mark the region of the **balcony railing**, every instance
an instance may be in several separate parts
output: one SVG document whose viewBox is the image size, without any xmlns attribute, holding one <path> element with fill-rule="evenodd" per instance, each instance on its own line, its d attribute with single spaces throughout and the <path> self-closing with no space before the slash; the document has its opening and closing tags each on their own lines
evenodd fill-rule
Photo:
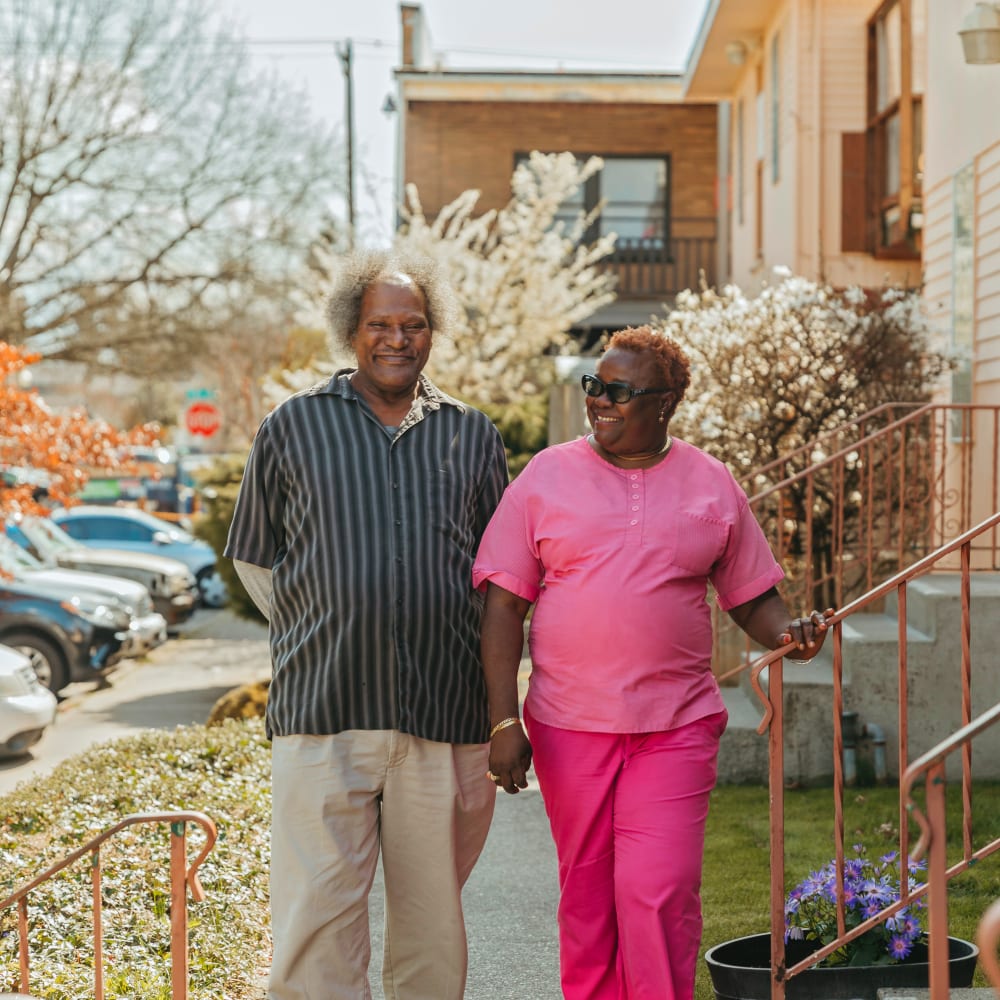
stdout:
<svg viewBox="0 0 1000 1000">
<path fill-rule="evenodd" d="M 785 883 L 784 816 L 785 786 L 783 656 L 793 649 L 791 643 L 731 672 L 749 669 L 751 684 L 766 708 L 759 732 L 768 732 L 769 762 L 771 870 L 771 999 L 783 1000 L 788 982 L 917 898 L 927 896 L 930 913 L 929 940 L 931 999 L 944 1000 L 948 997 L 948 957 L 946 891 L 947 881 L 1000 849 L 1000 835 L 987 835 L 985 844 L 974 850 L 972 832 L 972 739 L 1000 722 L 1000 703 L 972 719 L 972 661 L 969 639 L 972 630 L 971 569 L 975 547 L 1000 529 L 1000 512 L 994 515 L 839 610 L 831 618 L 833 689 L 832 705 L 834 786 L 833 791 L 835 870 L 845 870 L 844 768 L 843 624 L 851 615 L 868 610 L 893 592 L 899 607 L 898 646 L 898 752 L 901 772 L 898 820 L 900 858 L 928 856 L 928 882 L 918 888 L 908 884 L 904 873 L 900 900 L 847 931 L 843 880 L 839 880 L 836 891 L 838 937 L 790 968 L 786 967 L 784 932 Z M 941 566 L 958 564 L 961 576 L 960 648 L 955 651 L 956 675 L 955 689 L 961 696 L 962 726 L 957 732 L 904 768 L 909 759 L 909 688 L 907 608 L 907 586 L 912 580 Z M 963 846 L 961 858 L 949 867 L 945 852 L 945 760 L 953 753 L 961 752 Z M 981 933 L 993 960 L 983 963 L 996 984 L 1000 977 L 995 958 L 995 945 L 1000 933 L 1000 909 L 995 905 L 984 918 Z M 910 794 L 920 778 L 925 782 L 925 811 L 917 809 Z M 910 824 L 911 814 L 922 829 L 919 841 L 911 850 Z M 760 675 L 767 670 L 766 692 Z"/>
<path fill-rule="evenodd" d="M 714 285 L 716 278 L 716 232 L 714 219 L 675 217 L 671 222 L 671 238 L 618 237 L 614 254 L 601 265 L 616 275 L 618 280 L 616 291 L 619 300 L 658 298 L 669 299 L 684 289 L 698 289 L 703 275 L 708 285 Z"/>
<path fill-rule="evenodd" d="M 16 906 L 17 914 L 19 970 L 19 988 L 23 994 L 29 993 L 30 965 L 30 940 L 29 897 L 34 890 L 89 854 L 92 892 L 92 922 L 94 949 L 94 999 L 105 1000 L 104 972 L 101 845 L 125 829 L 138 824 L 170 824 L 170 851 L 171 995 L 174 1000 L 188 1000 L 188 929 L 187 888 L 195 901 L 203 901 L 204 893 L 197 874 L 199 868 L 212 849 L 216 839 L 216 827 L 210 818 L 199 812 L 144 813 L 127 817 L 50 867 L 0 902 L 0 912 Z M 186 851 L 186 827 L 189 822 L 201 826 L 207 839 L 194 861 L 188 867 Z"/>
</svg>

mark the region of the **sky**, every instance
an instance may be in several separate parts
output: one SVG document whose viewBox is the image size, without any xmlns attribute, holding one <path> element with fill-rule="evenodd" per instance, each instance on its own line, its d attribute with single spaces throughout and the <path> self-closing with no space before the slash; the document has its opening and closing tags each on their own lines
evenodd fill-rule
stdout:
<svg viewBox="0 0 1000 1000">
<path fill-rule="evenodd" d="M 395 0 L 224 0 L 218 5 L 249 41 L 252 58 L 262 69 L 273 71 L 307 92 L 313 114 L 335 126 L 344 137 L 345 75 L 340 54 L 349 39 L 353 54 L 355 196 L 358 231 L 362 242 L 385 243 L 390 238 L 395 184 L 395 116 L 382 112 L 387 94 L 395 94 L 393 71 L 400 61 L 399 3 Z M 708 0 L 477 0 L 422 0 L 433 50 L 446 68 L 498 68 L 518 70 L 679 71 L 683 68 Z"/>
</svg>

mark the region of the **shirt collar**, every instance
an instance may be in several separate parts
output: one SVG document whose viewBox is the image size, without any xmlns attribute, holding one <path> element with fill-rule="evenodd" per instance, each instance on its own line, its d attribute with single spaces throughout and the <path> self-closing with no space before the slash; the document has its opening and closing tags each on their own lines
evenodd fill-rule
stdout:
<svg viewBox="0 0 1000 1000">
<path fill-rule="evenodd" d="M 421 388 L 417 401 L 421 410 L 437 410 L 444 404 L 452 406 L 464 413 L 468 408 L 467 404 L 441 391 L 428 377 L 421 373 L 418 378 Z M 307 393 L 314 395 L 325 394 L 340 396 L 345 399 L 360 399 L 350 380 L 350 375 L 357 369 L 353 368 L 344 368 L 336 371 L 331 378 L 312 387 Z"/>
</svg>

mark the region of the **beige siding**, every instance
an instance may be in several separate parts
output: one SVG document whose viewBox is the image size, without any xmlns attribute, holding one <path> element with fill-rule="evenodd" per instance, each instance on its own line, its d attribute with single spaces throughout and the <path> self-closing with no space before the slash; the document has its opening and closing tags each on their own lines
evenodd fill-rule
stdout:
<svg viewBox="0 0 1000 1000">
<path fill-rule="evenodd" d="M 976 359 L 974 377 L 977 401 L 1000 401 L 1000 141 L 977 157 L 976 169 L 976 299 L 975 308 L 976 330 Z"/>
<path fill-rule="evenodd" d="M 951 277 L 953 225 L 952 216 L 952 191 L 950 182 L 925 193 L 924 202 L 924 295 L 928 314 L 934 324 L 947 333 L 948 343 L 950 338 L 952 299 L 952 281 Z"/>
</svg>

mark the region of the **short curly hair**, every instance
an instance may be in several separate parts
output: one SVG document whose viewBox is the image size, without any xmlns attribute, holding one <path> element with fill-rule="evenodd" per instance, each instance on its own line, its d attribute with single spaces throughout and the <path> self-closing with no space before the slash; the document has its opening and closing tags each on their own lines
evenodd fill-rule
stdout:
<svg viewBox="0 0 1000 1000">
<path fill-rule="evenodd" d="M 673 416 L 690 383 L 690 362 L 678 344 L 662 333 L 647 325 L 635 328 L 628 327 L 612 333 L 603 350 L 618 349 L 638 354 L 649 353 L 653 358 L 662 376 L 665 387 L 674 394 L 673 402 L 665 414 L 668 420 Z"/>
<path fill-rule="evenodd" d="M 409 276 L 423 293 L 427 316 L 432 333 L 448 334 L 459 316 L 460 306 L 456 295 L 436 260 L 425 254 L 398 248 L 388 249 L 360 249 L 338 258 L 334 282 L 328 297 L 326 311 L 333 347 L 350 350 L 360 319 L 362 298 L 369 287 L 388 275 L 399 273 Z"/>
</svg>

